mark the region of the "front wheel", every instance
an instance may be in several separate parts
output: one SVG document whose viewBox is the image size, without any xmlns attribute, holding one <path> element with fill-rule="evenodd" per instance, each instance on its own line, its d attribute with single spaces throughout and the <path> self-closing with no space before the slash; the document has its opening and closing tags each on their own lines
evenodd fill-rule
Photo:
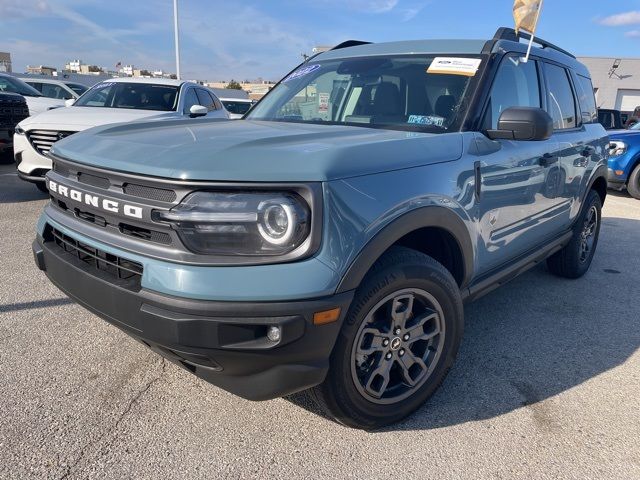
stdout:
<svg viewBox="0 0 640 480">
<path fill-rule="evenodd" d="M 565 247 L 547 259 L 547 264 L 550 271 L 557 276 L 573 279 L 583 276 L 588 270 L 592 261 L 598 242 L 601 223 L 602 207 L 602 202 L 599 195 L 595 190 L 591 190 L 587 196 L 585 203 L 573 229 L 573 236 Z"/>
<path fill-rule="evenodd" d="M 640 200 L 640 163 L 632 172 L 629 178 L 627 186 L 627 190 L 631 196 L 635 198 Z"/>
<path fill-rule="evenodd" d="M 456 356 L 463 332 L 463 309 L 459 288 L 450 273 L 431 257 L 410 249 L 394 247 L 377 262 L 359 287 L 332 355 L 330 370 L 325 382 L 312 390 L 312 395 L 323 410 L 334 419 L 348 426 L 366 429 L 375 429 L 399 421 L 420 407 L 436 390 L 443 381 Z"/>
</svg>

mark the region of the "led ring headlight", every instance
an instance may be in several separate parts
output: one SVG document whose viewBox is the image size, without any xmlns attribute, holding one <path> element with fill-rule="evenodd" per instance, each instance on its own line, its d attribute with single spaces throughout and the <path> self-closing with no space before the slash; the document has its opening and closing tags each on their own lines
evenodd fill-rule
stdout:
<svg viewBox="0 0 640 480">
<path fill-rule="evenodd" d="M 194 253 L 213 255 L 242 256 L 279 256 L 286 255 L 302 245 L 311 233 L 311 211 L 306 201 L 294 192 L 280 191 L 197 191 L 190 194 L 178 205 L 167 211 L 156 211 L 151 215 L 154 220 L 172 224 L 186 247 Z"/>
<path fill-rule="evenodd" d="M 297 221 L 296 215 L 293 206 L 288 202 L 275 203 L 267 202 L 262 202 L 257 209 L 261 215 L 260 222 L 258 225 L 258 230 L 264 239 L 268 242 L 274 245 L 281 245 L 286 244 L 290 241 L 294 234 Z"/>
</svg>

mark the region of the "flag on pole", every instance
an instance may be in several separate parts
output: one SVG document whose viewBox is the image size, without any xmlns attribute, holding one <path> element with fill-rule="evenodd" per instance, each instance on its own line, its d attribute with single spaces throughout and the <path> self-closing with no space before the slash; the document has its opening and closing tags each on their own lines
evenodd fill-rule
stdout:
<svg viewBox="0 0 640 480">
<path fill-rule="evenodd" d="M 118 62 L 115 66 L 116 69 L 120 68 L 122 66 L 121 62 Z"/>
<path fill-rule="evenodd" d="M 534 37 L 543 4 L 543 0 L 514 0 L 513 13 L 516 33 L 518 33 L 522 30 L 530 34 L 529 44 L 526 55 L 519 60 L 526 64 L 529 58 Z"/>
<path fill-rule="evenodd" d="M 542 0 L 514 0 L 513 15 L 515 22 L 515 29 L 517 33 L 521 30 L 523 30 L 529 33 L 534 34 L 535 33 L 542 5 Z"/>
</svg>

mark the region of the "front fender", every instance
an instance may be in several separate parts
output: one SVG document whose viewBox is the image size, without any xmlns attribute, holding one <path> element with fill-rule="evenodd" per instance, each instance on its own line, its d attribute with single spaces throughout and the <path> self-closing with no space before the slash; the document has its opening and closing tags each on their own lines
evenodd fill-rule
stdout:
<svg viewBox="0 0 640 480">
<path fill-rule="evenodd" d="M 427 227 L 438 227 L 450 233 L 457 242 L 463 255 L 464 279 L 462 283 L 462 287 L 468 284 L 473 274 L 473 244 L 467 227 L 462 219 L 453 211 L 445 207 L 435 206 L 425 206 L 411 211 L 402 215 L 389 223 L 368 242 L 348 268 L 337 289 L 337 293 L 345 292 L 357 288 L 368 271 L 382 254 L 404 236 L 416 230 Z"/>
</svg>

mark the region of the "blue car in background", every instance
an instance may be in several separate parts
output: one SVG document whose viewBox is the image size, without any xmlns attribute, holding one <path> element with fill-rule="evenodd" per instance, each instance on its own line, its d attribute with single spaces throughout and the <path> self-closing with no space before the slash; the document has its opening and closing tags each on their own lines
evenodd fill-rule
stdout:
<svg viewBox="0 0 640 480">
<path fill-rule="evenodd" d="M 623 130 L 615 131 L 610 133 L 610 157 L 608 161 L 608 182 L 609 188 L 620 190 L 626 188 L 630 195 L 636 199 L 640 199 L 640 124 L 637 124 L 627 130 Z"/>
</svg>

